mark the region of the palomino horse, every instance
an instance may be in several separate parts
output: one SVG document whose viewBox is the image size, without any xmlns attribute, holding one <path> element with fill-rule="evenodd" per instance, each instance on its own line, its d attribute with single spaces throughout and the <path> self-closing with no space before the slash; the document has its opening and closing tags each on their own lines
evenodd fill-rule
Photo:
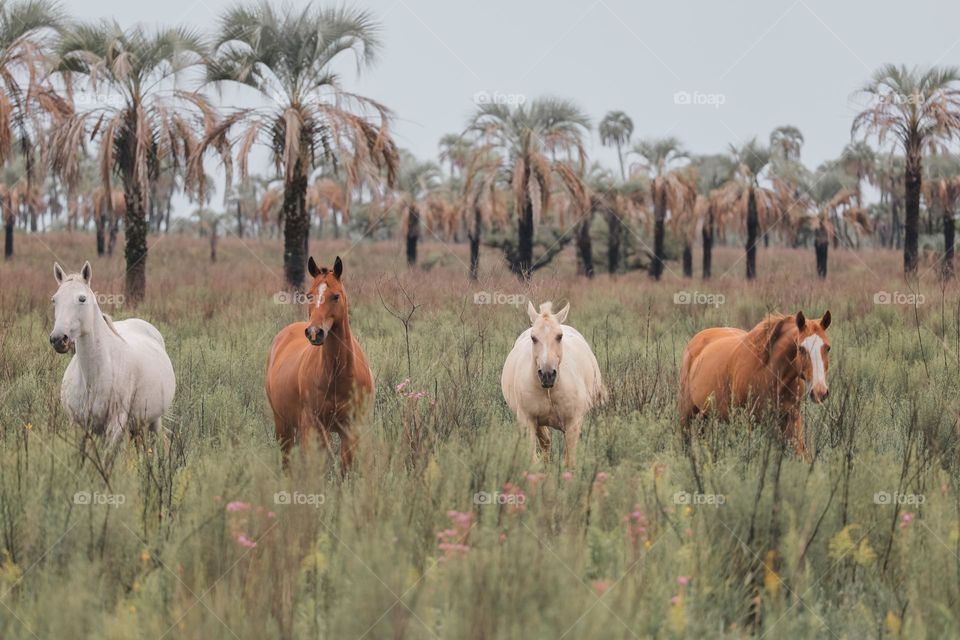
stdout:
<svg viewBox="0 0 960 640">
<path fill-rule="evenodd" d="M 551 440 L 549 427 L 564 432 L 565 447 L 564 462 L 567 467 L 573 466 L 575 450 L 586 412 L 606 397 L 597 360 L 583 336 L 573 328 L 564 324 L 570 308 L 569 303 L 556 314 L 552 314 L 552 303 L 545 302 L 538 313 L 532 303 L 528 302 L 528 313 L 532 326 L 519 336 L 504 365 L 501 380 L 502 391 L 505 401 L 529 434 L 533 463 L 537 463 L 537 447 L 538 441 L 546 460 L 549 455 Z"/>
<path fill-rule="evenodd" d="M 364 354 L 351 331 L 348 319 L 348 299 L 341 281 L 343 266 L 341 259 L 337 257 L 332 271 L 317 266 L 312 256 L 308 263 L 309 273 L 314 279 L 309 291 L 309 321 L 294 323 L 284 328 L 274 339 L 268 359 L 266 389 L 268 398 L 274 413 L 276 436 L 281 444 L 285 464 L 293 444 L 304 441 L 311 430 L 316 429 L 321 435 L 328 452 L 330 448 L 329 433 L 334 432 L 340 436 L 341 472 L 345 474 L 351 465 L 357 438 L 350 423 L 367 409 L 374 390 L 371 372 Z"/>
<path fill-rule="evenodd" d="M 732 408 L 745 408 L 754 415 L 772 410 L 779 416 L 785 436 L 794 442 L 798 454 L 808 460 L 800 408 L 806 386 L 812 400 L 820 405 L 829 395 L 826 378 L 829 362 L 830 343 L 825 332 L 832 320 L 828 310 L 820 320 L 807 320 L 801 311 L 794 316 L 770 315 L 748 332 L 734 328 L 712 328 L 699 332 L 688 344 L 683 354 L 680 376 L 680 415 L 684 438 L 689 439 L 690 420 L 695 416 L 711 413 L 726 421 Z"/>
<path fill-rule="evenodd" d="M 164 339 L 156 328 L 145 320 L 131 319 L 114 322 L 100 310 L 96 295 L 89 286 L 92 273 L 90 263 L 86 262 L 79 274 L 66 275 L 59 264 L 54 264 L 54 274 L 59 287 L 52 299 L 55 306 L 55 324 L 49 339 L 52 347 L 62 355 L 75 346 L 75 353 L 64 374 L 61 389 L 61 402 L 70 418 L 80 425 L 100 434 L 105 433 L 110 443 L 114 443 L 127 428 L 137 431 L 141 425 L 148 425 L 153 430 L 158 430 L 164 413 L 172 405 L 176 384 L 172 364 L 165 350 Z"/>
</svg>

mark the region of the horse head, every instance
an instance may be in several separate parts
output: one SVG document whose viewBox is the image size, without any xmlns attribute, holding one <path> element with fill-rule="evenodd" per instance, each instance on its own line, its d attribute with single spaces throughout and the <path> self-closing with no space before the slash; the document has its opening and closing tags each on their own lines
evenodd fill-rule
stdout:
<svg viewBox="0 0 960 640">
<path fill-rule="evenodd" d="M 49 337 L 50 344 L 59 354 L 67 353 L 74 342 L 90 330 L 97 316 L 100 312 L 95 294 L 89 286 L 93 270 L 88 260 L 79 273 L 67 275 L 58 263 L 54 263 L 54 275 L 59 286 L 52 298 L 54 304 L 55 316 L 54 328 Z"/>
<path fill-rule="evenodd" d="M 318 267 L 312 256 L 308 259 L 308 271 L 313 278 L 308 298 L 310 306 L 309 321 L 305 334 L 310 343 L 315 346 L 323 345 L 325 339 L 335 327 L 341 327 L 347 322 L 347 297 L 341 281 L 343 265 L 339 255 L 335 261 L 332 271 L 325 267 Z"/>
<path fill-rule="evenodd" d="M 539 313 L 535 308 L 532 303 L 528 301 L 528 313 L 532 326 L 530 332 L 533 360 L 541 386 L 547 389 L 552 388 L 556 383 L 563 354 L 563 331 L 561 326 L 566 320 L 570 307 L 569 303 L 556 314 L 552 313 L 552 302 L 546 302 L 541 305 Z"/>
<path fill-rule="evenodd" d="M 795 359 L 800 378 L 805 381 L 811 400 L 818 404 L 823 403 L 829 395 L 826 375 L 829 368 L 829 352 L 831 347 L 826 332 L 831 323 L 831 314 L 829 310 L 818 320 L 807 320 L 801 311 L 796 314 L 796 323 L 798 331 L 797 347 Z"/>
</svg>

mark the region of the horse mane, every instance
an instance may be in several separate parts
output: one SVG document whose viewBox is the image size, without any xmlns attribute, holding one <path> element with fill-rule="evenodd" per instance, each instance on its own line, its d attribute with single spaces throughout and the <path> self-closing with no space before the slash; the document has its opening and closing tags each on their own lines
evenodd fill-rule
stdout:
<svg viewBox="0 0 960 640">
<path fill-rule="evenodd" d="M 122 336 L 119 333 L 115 327 L 113 322 L 112 317 L 107 314 L 100 312 L 109 329 L 119 338 L 123 340 Z"/>
<path fill-rule="evenodd" d="M 791 316 L 779 314 L 770 314 L 759 323 L 747 334 L 746 339 L 755 352 L 760 355 L 764 364 L 768 363 L 774 347 L 784 334 L 788 321 L 794 321 L 796 316 Z"/>
</svg>

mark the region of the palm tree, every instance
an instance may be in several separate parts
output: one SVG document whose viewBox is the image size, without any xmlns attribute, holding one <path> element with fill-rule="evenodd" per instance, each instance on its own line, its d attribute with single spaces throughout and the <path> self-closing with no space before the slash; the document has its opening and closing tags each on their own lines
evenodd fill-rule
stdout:
<svg viewBox="0 0 960 640">
<path fill-rule="evenodd" d="M 944 253 L 942 263 L 942 274 L 945 279 L 953 278 L 954 269 L 956 203 L 960 193 L 960 158 L 952 154 L 941 154 L 932 157 L 926 165 L 927 178 L 924 183 L 924 196 L 931 209 L 940 209 L 944 239 Z"/>
<path fill-rule="evenodd" d="M 788 161 L 799 161 L 804 138 L 801 132 L 798 128 L 791 125 L 785 125 L 776 128 L 772 131 L 769 137 L 769 141 L 772 157 L 775 159 L 780 159 Z"/>
<path fill-rule="evenodd" d="M 0 0 L 0 165 L 6 165 L 18 154 L 23 160 L 23 173 L 32 184 L 34 177 L 34 151 L 40 130 L 37 115 L 45 111 L 56 113 L 65 110 L 65 104 L 52 90 L 40 84 L 46 42 L 44 36 L 47 31 L 60 28 L 62 21 L 62 15 L 56 3 L 48 0 L 24 0 L 18 1 Z M 14 248 L 14 217 L 9 207 L 5 207 L 4 218 L 5 234 L 4 259 L 12 259 Z"/>
<path fill-rule="evenodd" d="M 470 161 L 472 146 L 469 140 L 460 134 L 453 133 L 449 133 L 442 136 L 438 144 L 439 150 L 439 158 L 441 163 L 447 163 L 449 167 L 449 174 L 452 176 L 458 176 L 465 170 Z"/>
<path fill-rule="evenodd" d="M 722 188 L 722 192 L 717 205 L 732 212 L 745 223 L 747 235 L 746 248 L 746 276 L 748 280 L 756 278 L 756 247 L 760 231 L 768 226 L 770 220 L 777 216 L 781 210 L 776 193 L 769 189 L 761 187 L 759 183 L 760 175 L 771 161 L 771 151 L 753 139 L 738 148 L 731 145 L 731 154 L 738 167 L 737 176 Z"/>
<path fill-rule="evenodd" d="M 905 196 L 905 222 L 904 267 L 905 273 L 915 273 L 918 261 L 920 196 L 922 187 L 923 155 L 925 151 L 937 152 L 960 131 L 960 89 L 956 86 L 960 78 L 960 70 L 954 67 L 922 69 L 888 64 L 877 70 L 861 91 L 872 103 L 854 118 L 852 129 L 853 135 L 862 130 L 866 135 L 876 135 L 882 146 L 888 136 L 894 137 L 901 147 L 906 157 L 904 174 Z"/>
<path fill-rule="evenodd" d="M 233 81 L 258 91 L 271 102 L 267 108 L 243 110 L 230 115 L 205 141 L 205 146 L 224 147 L 230 145 L 229 132 L 238 125 L 246 127 L 240 136 L 238 153 L 241 178 L 246 175 L 248 153 L 259 138 L 269 146 L 278 173 L 283 175 L 284 272 L 289 286 L 299 289 L 304 278 L 309 227 L 306 199 L 310 171 L 327 163 L 345 174 L 347 192 L 366 186 L 372 191 L 384 180 L 392 187 L 398 163 L 397 151 L 388 130 L 389 109 L 374 100 L 345 91 L 334 68 L 348 52 L 354 55 L 359 69 L 373 64 L 380 48 L 379 27 L 368 12 L 344 8 L 320 8 L 309 5 L 300 10 L 287 5 L 278 10 L 265 2 L 235 7 L 224 12 L 207 69 L 207 80 L 214 83 Z"/>
<path fill-rule="evenodd" d="M 501 172 L 502 161 L 495 151 L 488 146 L 470 146 L 468 153 L 469 160 L 465 166 L 462 187 L 461 215 L 468 223 L 467 235 L 470 247 L 470 279 L 476 281 L 479 277 L 479 250 L 484 228 L 494 223 L 504 227 L 507 222 L 507 209 L 502 187 L 508 180 Z"/>
<path fill-rule="evenodd" d="M 105 190 L 112 191 L 112 175 L 119 174 L 125 198 L 126 274 L 126 300 L 134 304 L 143 299 L 146 290 L 147 224 L 146 213 L 152 186 L 164 166 L 176 169 L 187 164 L 200 139 L 195 134 L 201 117 L 209 124 L 214 110 L 200 94 L 179 89 L 176 82 L 179 73 L 202 62 L 206 50 L 202 39 L 191 31 L 177 27 L 149 32 L 140 26 L 125 29 L 115 21 L 105 21 L 73 25 L 63 35 L 56 48 L 56 68 L 69 84 L 74 75 L 86 76 L 95 91 L 102 89 L 111 99 L 62 117 L 53 139 L 52 164 L 67 185 L 77 185 L 85 140 L 91 136 L 99 139 L 100 180 Z M 196 173 L 185 177 L 188 186 L 197 184 Z M 202 182 L 202 166 L 195 162 L 198 170 Z"/>
<path fill-rule="evenodd" d="M 584 134 L 591 127 L 587 116 L 571 102 L 547 97 L 513 107 L 504 104 L 490 103 L 481 105 L 469 123 L 468 130 L 476 135 L 479 142 L 495 151 L 503 164 L 503 170 L 509 174 L 513 198 L 514 214 L 517 219 L 517 245 L 507 242 L 504 247 L 511 270 L 519 279 L 528 280 L 533 271 L 547 263 L 567 239 L 563 235 L 535 262 L 533 254 L 536 225 L 541 215 L 548 211 L 553 176 L 558 176 L 569 191 L 580 193 L 575 199 L 582 202 L 583 185 L 578 173 L 585 168 Z M 558 159 L 557 155 L 566 156 L 566 161 Z"/>
<path fill-rule="evenodd" d="M 408 266 L 415 267 L 417 262 L 417 250 L 421 232 L 422 220 L 428 197 L 438 188 L 442 181 L 441 171 L 438 165 L 430 161 L 421 161 L 408 151 L 401 151 L 397 183 L 394 195 L 395 203 L 401 214 L 406 241 L 406 255 Z"/>
<path fill-rule="evenodd" d="M 699 203 L 702 226 L 702 279 L 710 279 L 712 275 L 712 250 L 718 230 L 722 229 L 725 222 L 723 211 L 717 204 L 720 188 L 735 176 L 736 166 L 729 156 L 720 154 L 694 156 L 690 162 L 696 170 L 698 190 L 702 198 Z"/>
<path fill-rule="evenodd" d="M 601 121 L 598 130 L 601 142 L 605 146 L 615 146 L 617 151 L 621 175 L 621 180 L 626 181 L 626 175 L 622 148 L 629 143 L 634 130 L 634 124 L 627 114 L 621 111 L 612 111 L 607 113 Z"/>
<path fill-rule="evenodd" d="M 690 185 L 684 174 L 675 170 L 678 162 L 689 157 L 679 140 L 675 136 L 641 141 L 631 151 L 644 159 L 640 167 L 651 179 L 651 196 L 653 201 L 654 221 L 654 253 L 651 265 L 651 275 L 658 281 L 663 273 L 665 256 L 664 247 L 664 237 L 667 209 L 671 202 L 679 204 L 686 201 Z"/>
<path fill-rule="evenodd" d="M 870 181 L 874 179 L 876 164 L 876 153 L 865 141 L 856 141 L 845 146 L 841 154 L 840 162 L 845 171 L 850 175 L 856 178 L 856 199 L 858 206 L 862 206 L 862 186 L 864 181 Z"/>
</svg>

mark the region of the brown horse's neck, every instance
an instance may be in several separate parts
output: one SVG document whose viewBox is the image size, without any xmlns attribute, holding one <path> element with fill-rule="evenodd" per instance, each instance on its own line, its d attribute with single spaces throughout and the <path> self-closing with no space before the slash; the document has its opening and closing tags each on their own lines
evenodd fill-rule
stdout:
<svg viewBox="0 0 960 640">
<path fill-rule="evenodd" d="M 346 314 L 344 314 L 344 322 L 335 324 L 324 342 L 322 354 L 323 370 L 336 377 L 348 375 L 352 372 L 353 356 L 353 337 Z"/>
</svg>

